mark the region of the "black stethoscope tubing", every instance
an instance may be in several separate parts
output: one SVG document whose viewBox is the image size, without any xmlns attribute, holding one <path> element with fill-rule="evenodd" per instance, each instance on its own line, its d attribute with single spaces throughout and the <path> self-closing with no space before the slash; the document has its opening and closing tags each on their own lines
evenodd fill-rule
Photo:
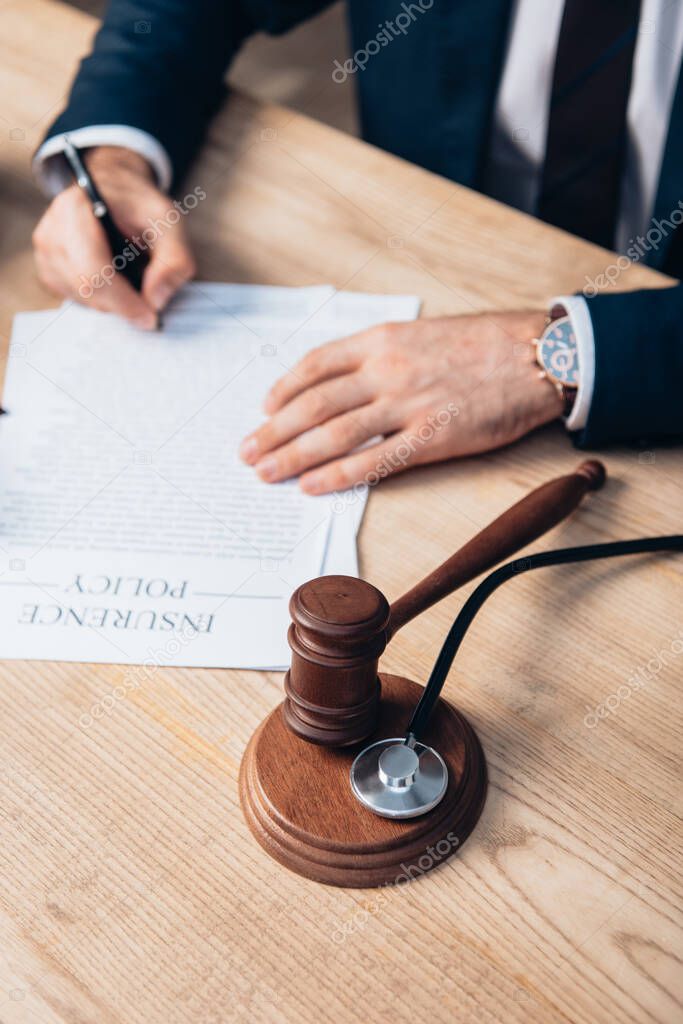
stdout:
<svg viewBox="0 0 683 1024">
<path fill-rule="evenodd" d="M 683 534 L 658 537 L 628 540 L 565 548 L 521 557 L 509 562 L 490 573 L 475 589 L 465 603 L 456 618 L 441 649 L 424 690 L 409 723 L 405 742 L 410 743 L 419 738 L 424 731 L 433 712 L 456 654 L 472 621 L 488 597 L 505 581 L 529 570 L 551 566 L 626 555 L 667 551 L 683 551 Z"/>
</svg>

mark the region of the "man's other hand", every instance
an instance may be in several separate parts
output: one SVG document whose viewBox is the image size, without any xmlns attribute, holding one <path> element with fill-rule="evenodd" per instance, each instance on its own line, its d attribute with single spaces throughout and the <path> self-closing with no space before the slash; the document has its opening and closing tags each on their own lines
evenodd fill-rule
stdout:
<svg viewBox="0 0 683 1024">
<path fill-rule="evenodd" d="M 479 453 L 506 445 L 562 414 L 562 402 L 554 386 L 540 377 L 531 340 L 541 333 L 547 319 L 543 312 L 513 312 L 428 319 L 383 325 L 312 350 L 272 387 L 264 408 L 270 419 L 243 441 L 239 454 L 265 481 L 274 482 L 299 475 L 303 490 L 315 494 L 344 489 L 363 482 L 371 484 L 386 476 L 415 465 Z"/>
</svg>

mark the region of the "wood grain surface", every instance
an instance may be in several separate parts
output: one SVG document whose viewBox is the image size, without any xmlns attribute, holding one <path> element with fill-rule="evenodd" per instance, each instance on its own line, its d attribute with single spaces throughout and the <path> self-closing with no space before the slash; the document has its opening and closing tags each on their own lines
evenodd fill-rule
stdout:
<svg viewBox="0 0 683 1024">
<path fill-rule="evenodd" d="M 462 851 L 419 881 L 390 893 L 325 888 L 285 871 L 255 844 L 239 811 L 237 784 L 239 760 L 254 729 L 283 696 L 281 674 L 167 669 L 137 673 L 122 699 L 114 697 L 130 670 L 109 666 L 6 662 L 0 668 L 0 1020 L 5 1024 L 217 1024 L 224 1021 L 292 1022 L 427 1021 L 469 1024 L 612 1024 L 681 1021 L 681 691 L 683 660 L 680 559 L 637 558 L 613 564 L 551 569 L 512 582 L 491 599 L 468 635 L 444 691 L 465 713 L 482 739 L 490 771 L 489 797 L 479 825 Z M 576 290 L 614 260 L 612 256 L 283 108 L 230 98 L 189 181 L 208 192 L 189 222 L 203 278 L 301 285 L 328 282 L 347 289 L 418 293 L 428 314 L 545 305 L 553 296 Z M 371 498 L 359 541 L 363 573 L 392 601 L 530 488 L 575 466 L 578 456 L 560 427 L 551 427 L 500 453 L 412 472 L 380 485 Z M 28 171 L 31 152 L 61 104 L 78 57 L 85 52 L 95 24 L 87 15 L 47 0 L 11 0 L 0 7 L 0 329 L 5 347 L 15 311 L 55 305 L 34 278 L 29 236 L 43 204 Z M 611 481 L 534 548 L 681 531 L 683 471 L 680 450 L 604 452 Z M 383 658 L 383 670 L 423 681 L 468 586 L 401 630 Z M 636 265 L 619 277 L 620 289 L 668 282 Z"/>
</svg>

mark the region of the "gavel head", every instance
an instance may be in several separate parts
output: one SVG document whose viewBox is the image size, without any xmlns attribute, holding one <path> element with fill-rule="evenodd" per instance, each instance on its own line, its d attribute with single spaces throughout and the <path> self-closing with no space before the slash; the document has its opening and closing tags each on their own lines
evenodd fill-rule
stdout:
<svg viewBox="0 0 683 1024">
<path fill-rule="evenodd" d="M 389 617 L 389 604 L 381 591 L 365 581 L 347 576 L 326 576 L 309 581 L 298 588 L 292 596 L 289 607 L 292 620 L 288 635 L 288 641 L 292 651 L 291 667 L 285 678 L 284 718 L 290 730 L 309 742 L 334 747 L 351 745 L 366 739 L 374 730 L 379 709 L 380 685 L 377 671 L 379 658 L 386 646 Z"/>
</svg>

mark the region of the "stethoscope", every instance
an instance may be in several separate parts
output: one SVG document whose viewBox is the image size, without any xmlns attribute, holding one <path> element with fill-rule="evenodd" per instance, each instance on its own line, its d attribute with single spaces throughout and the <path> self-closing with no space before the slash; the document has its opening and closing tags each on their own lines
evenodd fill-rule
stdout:
<svg viewBox="0 0 683 1024">
<path fill-rule="evenodd" d="M 350 771 L 350 782 L 353 793 L 364 806 L 379 816 L 396 819 L 408 819 L 424 814 L 437 806 L 446 793 L 449 779 L 446 763 L 439 752 L 417 739 L 422 735 L 434 710 L 453 661 L 467 630 L 484 602 L 503 582 L 528 570 L 550 566 L 632 554 L 665 551 L 683 551 L 683 534 L 566 548 L 516 559 L 496 569 L 480 583 L 468 598 L 455 620 L 440 651 L 426 686 L 409 722 L 405 737 L 383 739 L 369 745 L 355 758 Z"/>
</svg>

